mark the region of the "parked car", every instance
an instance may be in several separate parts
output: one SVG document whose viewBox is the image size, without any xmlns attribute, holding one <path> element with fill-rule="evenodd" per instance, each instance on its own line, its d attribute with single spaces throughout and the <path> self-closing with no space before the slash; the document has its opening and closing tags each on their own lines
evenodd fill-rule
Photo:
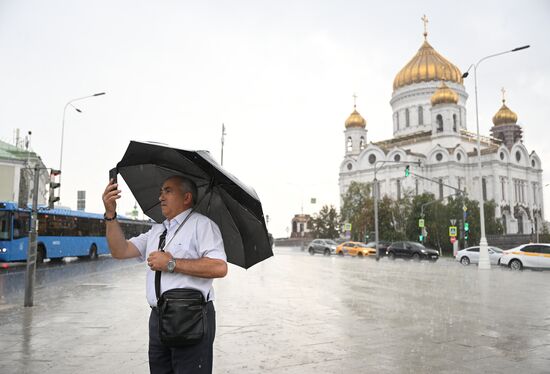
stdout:
<svg viewBox="0 0 550 374">
<path fill-rule="evenodd" d="M 335 253 L 337 244 L 334 240 L 330 239 L 316 239 L 309 243 L 308 247 L 308 251 L 312 256 L 316 253 L 320 253 L 326 256 L 330 256 L 330 255 Z"/>
<path fill-rule="evenodd" d="M 423 259 L 433 261 L 437 261 L 439 257 L 439 252 L 436 250 L 427 248 L 423 245 L 416 242 L 406 241 L 396 242 L 392 244 L 388 247 L 387 253 L 388 257 L 392 260 L 398 257 L 408 259 L 412 259 L 418 261 Z"/>
<path fill-rule="evenodd" d="M 464 265 L 475 264 L 479 263 L 479 246 L 474 246 L 458 251 L 455 257 L 457 261 Z M 489 246 L 488 251 L 491 264 L 499 264 L 501 258 L 503 254 L 503 250 L 497 247 Z"/>
<path fill-rule="evenodd" d="M 349 241 L 339 244 L 336 248 L 335 253 L 342 256 L 347 255 L 361 257 L 369 255 L 369 249 L 365 243 Z"/>
<path fill-rule="evenodd" d="M 379 239 L 379 256 L 382 257 L 387 255 L 387 250 L 388 248 L 391 244 L 391 242 L 385 241 L 380 241 Z M 375 241 L 373 241 L 366 244 L 369 250 L 369 255 L 375 256 L 376 254 L 376 245 Z"/>
<path fill-rule="evenodd" d="M 547 269 L 550 268 L 550 244 L 540 243 L 532 243 L 526 244 L 505 251 L 500 259 L 500 264 L 509 267 L 513 270 L 521 270 L 525 267 L 526 268 Z"/>
</svg>

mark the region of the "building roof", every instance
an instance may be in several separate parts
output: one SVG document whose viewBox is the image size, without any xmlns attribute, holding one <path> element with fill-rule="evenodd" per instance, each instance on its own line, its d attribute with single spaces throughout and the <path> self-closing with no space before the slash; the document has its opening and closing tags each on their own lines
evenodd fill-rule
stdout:
<svg viewBox="0 0 550 374">
<path fill-rule="evenodd" d="M 24 161 L 30 158 L 39 158 L 35 152 L 29 151 L 15 146 L 1 140 L 0 141 L 0 159 L 7 159 L 11 160 Z"/>
</svg>

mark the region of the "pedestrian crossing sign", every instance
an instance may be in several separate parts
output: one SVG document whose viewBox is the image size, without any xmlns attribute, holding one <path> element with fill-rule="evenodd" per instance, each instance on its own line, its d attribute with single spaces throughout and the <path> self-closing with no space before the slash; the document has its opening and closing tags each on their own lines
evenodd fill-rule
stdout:
<svg viewBox="0 0 550 374">
<path fill-rule="evenodd" d="M 455 226 L 450 226 L 449 229 L 449 236 L 452 237 L 456 237 L 457 235 L 457 227 Z"/>
</svg>

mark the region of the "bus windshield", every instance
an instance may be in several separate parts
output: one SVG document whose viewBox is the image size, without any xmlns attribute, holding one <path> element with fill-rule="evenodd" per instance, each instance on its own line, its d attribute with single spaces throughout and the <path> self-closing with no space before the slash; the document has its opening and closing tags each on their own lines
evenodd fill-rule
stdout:
<svg viewBox="0 0 550 374">
<path fill-rule="evenodd" d="M 10 238 L 10 216 L 9 212 L 4 211 L 0 211 L 0 240 L 9 240 Z"/>
</svg>

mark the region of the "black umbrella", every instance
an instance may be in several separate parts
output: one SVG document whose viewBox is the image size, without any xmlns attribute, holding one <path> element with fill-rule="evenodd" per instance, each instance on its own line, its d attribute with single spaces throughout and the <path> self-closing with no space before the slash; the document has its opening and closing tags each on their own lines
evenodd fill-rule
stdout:
<svg viewBox="0 0 550 374">
<path fill-rule="evenodd" d="M 223 169 L 206 151 L 194 151 L 178 149 L 157 143 L 131 141 L 122 159 L 117 165 L 117 169 L 129 187 L 144 213 L 160 224 L 165 219 L 162 214 L 158 198 L 162 183 L 168 178 L 175 175 L 182 175 L 194 181 L 198 189 L 198 202 L 194 210 L 213 220 L 220 228 L 228 261 L 236 265 L 247 268 L 273 255 L 260 201 L 254 190 Z"/>
</svg>

